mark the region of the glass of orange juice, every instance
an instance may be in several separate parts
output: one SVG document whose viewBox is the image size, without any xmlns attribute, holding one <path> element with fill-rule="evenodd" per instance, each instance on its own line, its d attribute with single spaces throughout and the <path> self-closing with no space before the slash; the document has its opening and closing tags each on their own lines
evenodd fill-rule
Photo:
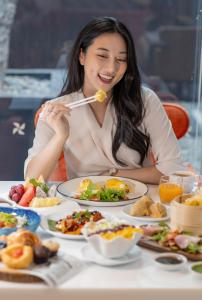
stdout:
<svg viewBox="0 0 202 300">
<path fill-rule="evenodd" d="M 160 201 L 165 204 L 170 204 L 170 203 L 175 197 L 183 194 L 183 189 L 182 180 L 179 178 L 175 178 L 175 180 L 171 179 L 174 177 L 164 176 L 162 176 L 160 180 L 159 189 L 159 193 Z"/>
</svg>

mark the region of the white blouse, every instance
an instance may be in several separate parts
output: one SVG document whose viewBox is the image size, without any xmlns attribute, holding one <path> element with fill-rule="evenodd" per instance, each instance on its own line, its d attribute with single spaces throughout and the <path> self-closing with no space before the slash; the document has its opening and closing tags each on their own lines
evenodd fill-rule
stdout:
<svg viewBox="0 0 202 300">
<path fill-rule="evenodd" d="M 152 164 L 147 157 L 141 166 L 139 162 L 140 158 L 139 153 L 129 148 L 123 143 L 118 150 L 117 156 L 120 160 L 126 163 L 127 167 L 120 166 L 114 159 L 112 153 L 112 142 L 116 129 L 116 116 L 113 104 L 109 102 L 105 115 L 102 127 L 98 123 L 92 110 L 89 105 L 86 105 L 73 109 L 69 118 L 70 134 L 64 146 L 64 153 L 68 175 L 68 179 L 83 176 L 97 175 L 112 168 L 125 169 L 135 169 L 144 166 L 148 166 Z M 143 132 L 149 134 L 151 145 L 151 150 L 156 161 L 156 168 L 161 172 L 165 174 L 170 174 L 175 171 L 183 169 L 183 165 L 180 151 L 177 139 L 172 129 L 172 126 L 157 95 L 151 90 L 145 87 L 141 89 L 146 112 L 140 128 Z M 32 148 L 29 149 L 27 158 L 25 162 L 25 171 L 30 160 L 44 148 L 53 136 L 54 132 L 45 122 L 39 119 L 35 132 L 35 136 Z M 69 103 L 84 98 L 82 92 L 77 92 L 51 100 L 52 101 L 57 101 L 61 103 Z"/>
</svg>

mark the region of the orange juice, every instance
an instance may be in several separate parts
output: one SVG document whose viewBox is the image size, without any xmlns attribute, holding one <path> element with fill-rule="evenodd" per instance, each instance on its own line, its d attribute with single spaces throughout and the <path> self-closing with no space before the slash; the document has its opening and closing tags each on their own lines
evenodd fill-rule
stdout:
<svg viewBox="0 0 202 300">
<path fill-rule="evenodd" d="M 159 188 L 159 194 L 161 202 L 165 203 L 166 204 L 170 203 L 176 196 L 181 195 L 182 195 L 183 191 L 183 190 L 182 186 L 176 183 L 168 182 L 164 183 L 160 183 Z"/>
</svg>

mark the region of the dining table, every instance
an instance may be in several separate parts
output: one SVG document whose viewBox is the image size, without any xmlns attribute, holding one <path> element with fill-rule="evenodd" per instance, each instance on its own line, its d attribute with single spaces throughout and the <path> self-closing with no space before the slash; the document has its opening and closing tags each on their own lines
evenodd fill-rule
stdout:
<svg viewBox="0 0 202 300">
<path fill-rule="evenodd" d="M 197 275 L 192 273 L 191 268 L 192 262 L 188 261 L 184 267 L 178 270 L 169 271 L 158 267 L 153 260 L 158 253 L 138 246 L 134 246 L 140 248 L 140 255 L 138 259 L 132 263 L 115 266 L 103 266 L 93 262 L 84 261 L 82 270 L 61 284 L 55 287 L 51 287 L 43 283 L 25 283 L 5 281 L 0 281 L 0 299 L 11 300 L 15 299 L 26 300 L 35 300 L 39 297 L 40 299 L 59 300 L 75 300 L 79 299 L 98 300 L 104 299 L 108 300 L 132 300 L 136 299 L 141 300 L 172 300 L 170 299 L 197 300 L 202 299 L 202 276 Z M 60 248 L 65 254 L 74 256 L 82 261 L 82 254 L 81 249 L 88 243 L 84 240 L 61 239 L 57 237 L 52 237 L 40 228 L 37 228 L 37 234 L 42 238 L 52 238 L 60 244 Z M 121 219 L 124 219 L 123 206 L 118 206 L 114 207 L 95 207 L 103 212 L 107 212 L 116 216 Z M 16 185 L 23 182 L 17 181 L 0 181 L 0 199 L 4 197 L 8 192 L 11 186 Z M 148 185 L 148 193 L 154 201 L 158 201 L 158 186 L 152 185 Z M 88 208 L 86 205 L 81 208 Z"/>
</svg>

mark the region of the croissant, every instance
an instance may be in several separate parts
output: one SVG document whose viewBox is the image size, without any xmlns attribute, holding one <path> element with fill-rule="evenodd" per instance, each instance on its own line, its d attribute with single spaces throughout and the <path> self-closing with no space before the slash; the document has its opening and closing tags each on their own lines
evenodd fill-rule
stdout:
<svg viewBox="0 0 202 300">
<path fill-rule="evenodd" d="M 8 246 L 14 244 L 19 243 L 17 244 L 27 245 L 32 247 L 36 245 L 41 245 L 41 242 L 37 235 L 27 230 L 23 229 L 19 229 L 15 232 L 14 232 L 7 236 L 7 244 Z"/>
</svg>

